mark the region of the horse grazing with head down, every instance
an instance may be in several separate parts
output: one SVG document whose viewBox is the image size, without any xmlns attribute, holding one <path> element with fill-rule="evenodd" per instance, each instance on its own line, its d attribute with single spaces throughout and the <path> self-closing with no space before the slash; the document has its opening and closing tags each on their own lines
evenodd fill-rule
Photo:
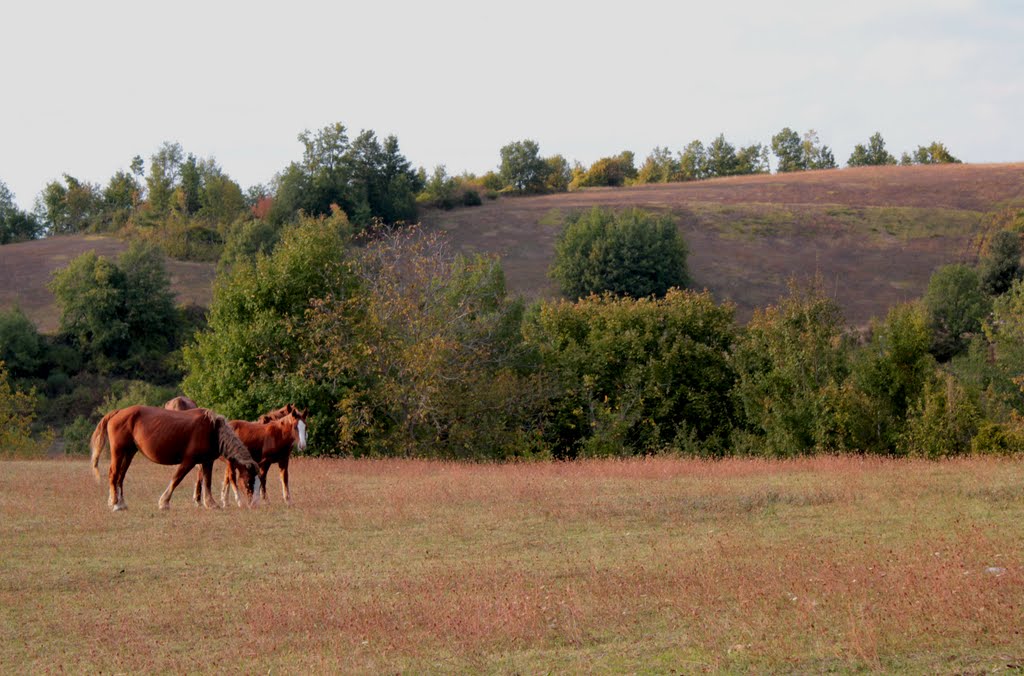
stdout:
<svg viewBox="0 0 1024 676">
<path fill-rule="evenodd" d="M 291 403 L 280 409 L 261 416 L 256 423 L 239 420 L 233 420 L 229 423 L 239 438 L 245 445 L 258 465 L 259 469 L 260 489 L 263 499 L 267 499 L 266 486 L 269 467 L 276 463 L 279 467 L 283 497 L 287 505 L 292 505 L 288 483 L 288 467 L 292 446 L 297 446 L 300 451 L 305 450 L 307 444 L 306 429 L 306 418 L 308 410 L 300 410 Z M 237 468 L 230 461 L 226 467 L 220 500 L 226 504 L 228 486 L 232 486 L 237 504 L 241 505 L 237 484 Z M 198 504 L 201 490 L 199 477 L 195 486 L 194 499 Z"/>
<path fill-rule="evenodd" d="M 163 405 L 163 409 L 181 411 L 190 410 L 198 408 L 198 406 L 194 401 L 184 395 L 175 397 L 168 401 Z"/>
<path fill-rule="evenodd" d="M 261 495 L 255 485 L 260 470 L 250 453 L 224 418 L 207 409 L 177 411 L 145 406 L 131 406 L 108 413 L 96 426 L 90 441 L 92 469 L 99 481 L 98 462 L 103 449 L 109 443 L 111 460 L 109 472 L 110 495 L 109 502 L 114 511 L 126 509 L 123 493 L 124 478 L 135 453 L 141 451 L 148 459 L 159 464 L 178 465 L 169 485 L 157 502 L 160 509 L 167 509 L 173 490 L 189 471 L 198 464 L 203 469 L 205 495 L 204 502 L 207 508 L 219 506 L 211 496 L 210 481 L 214 460 L 222 456 L 242 473 L 244 488 L 250 500 L 250 506 L 256 506 Z"/>
</svg>

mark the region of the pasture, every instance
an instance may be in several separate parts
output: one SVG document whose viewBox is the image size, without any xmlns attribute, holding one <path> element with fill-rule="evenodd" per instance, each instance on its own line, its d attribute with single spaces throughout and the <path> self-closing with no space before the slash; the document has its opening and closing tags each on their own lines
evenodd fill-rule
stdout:
<svg viewBox="0 0 1024 676">
<path fill-rule="evenodd" d="M 198 510 L 180 490 L 165 513 L 155 504 L 173 470 L 138 458 L 125 479 L 126 512 L 111 513 L 85 459 L 0 462 L 0 672 L 467 672 L 891 671 L 926 673 L 997 671 L 1024 665 L 1024 463 L 988 458 L 935 462 L 826 457 L 786 461 L 665 459 L 490 465 L 398 460 L 295 460 L 290 467 L 294 508 L 284 507 L 276 470 L 270 472 L 270 502 L 257 509 Z"/>
</svg>

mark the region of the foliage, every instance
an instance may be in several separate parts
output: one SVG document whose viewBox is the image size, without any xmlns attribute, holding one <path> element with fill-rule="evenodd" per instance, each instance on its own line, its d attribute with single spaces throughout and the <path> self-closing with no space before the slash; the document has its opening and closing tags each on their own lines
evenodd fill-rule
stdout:
<svg viewBox="0 0 1024 676">
<path fill-rule="evenodd" d="M 856 410 L 860 407 L 856 395 L 846 382 L 849 366 L 848 349 L 841 338 L 842 318 L 837 302 L 825 295 L 820 278 L 803 286 L 791 280 L 789 295 L 763 310 L 758 310 L 738 340 L 732 357 L 737 374 L 735 396 L 749 434 L 740 450 L 771 456 L 788 457 L 812 452 L 854 450 L 863 433 Z"/>
<path fill-rule="evenodd" d="M 980 262 L 980 272 L 982 287 L 988 295 L 998 296 L 1008 291 L 1015 282 L 1024 278 L 1024 266 L 1021 262 L 1022 249 L 1020 233 L 1004 230 L 996 233 L 988 243 L 987 252 Z"/>
<path fill-rule="evenodd" d="M 39 453 L 42 444 L 32 439 L 31 428 L 34 417 L 35 397 L 33 392 L 22 392 L 12 387 L 7 369 L 3 361 L 0 361 L 0 457 L 17 457 L 22 455 Z"/>
<path fill-rule="evenodd" d="M 934 141 L 927 146 L 918 146 L 912 155 L 905 155 L 900 164 L 940 164 L 953 163 L 958 164 L 962 162 L 952 155 L 943 143 Z"/>
<path fill-rule="evenodd" d="M 345 298 L 332 296 L 314 304 L 309 342 L 312 348 L 304 369 L 311 381 L 352 384 L 334 389 L 339 436 L 337 450 L 354 454 L 504 459 L 533 454 L 538 440 L 530 424 L 544 400 L 545 385 L 532 369 L 519 332 L 523 304 L 506 298 L 502 269 L 494 258 L 453 256 L 441 236 L 412 229 L 380 234 L 364 248 L 354 267 L 362 283 L 357 291 Z"/>
<path fill-rule="evenodd" d="M 618 213 L 595 206 L 591 211 L 571 215 L 556 244 L 555 261 L 550 274 L 559 281 L 564 294 L 573 298 L 605 292 L 636 297 L 665 294 L 669 288 L 685 286 L 689 280 L 686 264 L 687 248 L 671 216 L 656 216 L 637 209 L 629 209 Z"/>
<path fill-rule="evenodd" d="M 27 240 L 36 239 L 43 234 L 43 226 L 35 216 L 19 209 L 15 202 L 15 196 L 4 182 L 0 180 L 0 245 Z"/>
<path fill-rule="evenodd" d="M 548 193 L 553 193 L 566 192 L 568 189 L 573 176 L 572 170 L 568 161 L 561 154 L 557 154 L 545 159 L 546 166 L 546 177 L 544 187 L 544 191 Z"/>
<path fill-rule="evenodd" d="M 735 376 L 727 356 L 734 337 L 733 307 L 716 305 L 709 294 L 673 289 L 662 299 L 635 299 L 592 296 L 573 303 L 565 301 L 543 304 L 533 312 L 523 329 L 529 343 L 539 351 L 545 371 L 557 377 L 561 394 L 553 401 L 545 425 L 546 437 L 557 457 L 654 453 L 669 450 L 713 454 L 722 454 L 734 419 L 731 392 Z"/>
<path fill-rule="evenodd" d="M 72 260 L 67 267 L 55 273 L 50 286 L 61 309 L 60 333 L 81 351 L 101 372 L 144 373 L 173 348 L 179 317 L 174 305 L 163 257 L 154 247 L 135 242 L 122 254 L 117 264 L 90 251 Z"/>
<path fill-rule="evenodd" d="M 309 382 L 301 374 L 309 347 L 304 341 L 311 318 L 307 313 L 312 300 L 331 296 L 347 298 L 356 281 L 350 269 L 346 248 L 352 233 L 346 215 L 337 209 L 330 217 L 304 217 L 284 230 L 280 241 L 269 255 L 257 254 L 254 261 L 238 260 L 233 267 L 224 270 L 217 279 L 207 328 L 196 335 L 196 343 L 185 347 L 183 356 L 186 373 L 182 388 L 191 398 L 232 418 L 252 419 L 266 411 L 291 401 L 311 409 L 310 434 L 313 448 L 332 448 L 333 401 L 328 397 L 337 387 L 329 382 Z"/>
<path fill-rule="evenodd" d="M 919 399 L 927 380 L 934 371 L 935 363 L 929 352 L 931 337 L 924 308 L 919 304 L 906 304 L 892 308 L 884 322 L 873 323 L 869 342 L 853 354 L 851 378 L 858 390 L 864 394 L 866 407 L 863 411 L 868 420 L 859 450 L 889 453 L 895 451 L 908 411 Z"/>
<path fill-rule="evenodd" d="M 636 182 L 641 184 L 674 182 L 683 180 L 682 170 L 679 161 L 667 147 L 655 147 L 645 160 L 644 164 L 640 168 L 637 173 Z"/>
<path fill-rule="evenodd" d="M 978 273 L 973 268 L 963 265 L 955 264 L 941 267 L 932 274 L 923 300 L 932 334 L 931 353 L 942 363 L 965 350 L 971 335 L 980 331 L 982 321 L 990 310 L 991 302 L 982 289 Z"/>
<path fill-rule="evenodd" d="M 699 180 L 708 177 L 709 171 L 707 165 L 707 155 L 703 143 L 698 140 L 694 140 L 687 145 L 680 155 L 680 171 L 682 176 L 682 180 Z"/>
<path fill-rule="evenodd" d="M 638 177 L 634 162 L 634 154 L 630 151 L 624 151 L 618 155 L 602 158 L 596 161 L 585 172 L 581 169 L 574 172 L 572 180 L 569 184 L 568 189 L 573 190 L 584 187 L 611 187 L 622 186 Z"/>
<path fill-rule="evenodd" d="M 96 226 L 101 222 L 103 207 L 103 197 L 98 185 L 80 181 L 72 176 L 63 174 L 64 182 L 52 181 L 45 186 L 40 197 L 39 212 L 49 234 L 69 234 L 85 231 Z"/>
<path fill-rule="evenodd" d="M 831 149 L 826 145 L 821 144 L 816 131 L 812 129 L 806 132 L 801 139 L 798 133 L 786 126 L 777 134 L 772 137 L 771 148 L 778 160 L 777 171 L 782 172 L 788 172 L 821 169 L 828 169 L 837 167 Z"/>
<path fill-rule="evenodd" d="M 241 262 L 253 262 L 259 254 L 268 255 L 280 240 L 281 234 L 281 228 L 274 225 L 268 221 L 254 218 L 237 221 L 228 227 L 223 249 L 218 264 L 218 271 L 222 272 Z"/>
<path fill-rule="evenodd" d="M 540 155 L 539 146 L 536 141 L 528 139 L 520 141 L 512 142 L 500 148 L 501 160 L 499 174 L 504 184 L 519 193 L 538 193 L 543 192 L 549 168 L 546 162 Z"/>
<path fill-rule="evenodd" d="M 44 362 L 45 346 L 33 323 L 18 307 L 10 310 L 0 310 L 0 362 L 5 363 L 11 377 L 19 378 L 31 376 L 37 373 Z"/>
<path fill-rule="evenodd" d="M 377 218 L 390 224 L 415 218 L 415 197 L 423 188 L 421 179 L 401 152 L 396 137 L 390 135 L 381 143 L 373 131 L 364 131 L 350 143 L 344 124 L 335 123 L 312 133 L 308 129 L 297 137 L 304 147 L 303 160 L 291 164 L 278 177 L 271 218 L 276 224 L 294 220 L 300 212 L 317 217 L 331 215 L 333 205 L 342 209 L 353 224 L 364 227 Z"/>
<path fill-rule="evenodd" d="M 960 383 L 949 373 L 938 371 L 931 377 L 926 385 L 922 399 L 911 411 L 907 421 L 907 428 L 900 442 L 899 450 L 902 454 L 934 458 L 970 453 L 972 441 L 978 431 L 981 416 L 977 406 Z"/>
<path fill-rule="evenodd" d="M 862 166 L 873 166 L 896 165 L 896 158 L 885 149 L 885 142 L 880 132 L 876 132 L 868 139 L 868 145 L 856 144 L 847 163 L 849 167 Z"/>
</svg>

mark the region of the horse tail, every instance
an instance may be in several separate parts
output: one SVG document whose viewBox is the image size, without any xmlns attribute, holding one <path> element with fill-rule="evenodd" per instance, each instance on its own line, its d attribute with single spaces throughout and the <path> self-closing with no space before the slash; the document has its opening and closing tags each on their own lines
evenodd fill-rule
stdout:
<svg viewBox="0 0 1024 676">
<path fill-rule="evenodd" d="M 107 426 L 108 420 L 118 411 L 116 410 L 107 414 L 100 420 L 91 436 L 90 444 L 92 469 L 97 481 L 100 481 L 100 476 L 98 468 L 99 460 L 103 449 L 107 444 L 108 439 Z"/>
</svg>

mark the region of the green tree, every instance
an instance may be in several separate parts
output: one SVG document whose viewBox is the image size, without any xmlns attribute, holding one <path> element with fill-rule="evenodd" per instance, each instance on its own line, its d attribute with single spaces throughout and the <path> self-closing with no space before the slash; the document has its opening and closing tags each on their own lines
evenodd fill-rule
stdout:
<svg viewBox="0 0 1024 676">
<path fill-rule="evenodd" d="M 787 126 L 771 138 L 771 148 L 777 159 L 777 171 L 782 173 L 805 170 L 803 146 L 799 134 Z"/>
<path fill-rule="evenodd" d="M 680 171 L 682 175 L 682 180 L 686 181 L 693 180 L 700 180 L 708 177 L 709 174 L 707 153 L 702 142 L 695 140 L 688 144 L 680 154 Z"/>
<path fill-rule="evenodd" d="M 736 162 L 735 173 L 738 175 L 745 175 L 766 173 L 769 171 L 768 148 L 761 144 L 751 144 L 753 145 L 739 148 L 736 152 Z"/>
<path fill-rule="evenodd" d="M 943 143 L 934 140 L 929 146 L 918 146 L 911 159 L 914 164 L 930 164 L 961 163 L 961 161 L 952 155 Z"/>
<path fill-rule="evenodd" d="M 570 185 L 570 189 L 576 189 L 582 187 L 612 187 L 621 186 L 636 178 L 637 172 L 634 162 L 634 154 L 630 151 L 624 151 L 618 155 L 602 158 L 593 163 L 585 172 L 576 175 Z"/>
<path fill-rule="evenodd" d="M 682 171 L 679 160 L 667 147 L 655 147 L 645 160 L 644 164 L 640 168 L 637 173 L 637 183 L 643 184 L 654 183 L 665 183 L 682 180 Z"/>
<path fill-rule="evenodd" d="M 182 165 L 184 161 L 184 151 L 179 142 L 164 142 L 155 154 L 151 156 L 150 171 L 146 179 L 148 197 L 147 204 L 150 211 L 155 218 L 163 217 L 170 211 L 173 205 L 174 192 L 180 178 Z"/>
<path fill-rule="evenodd" d="M 123 373 L 138 373 L 150 368 L 152 360 L 158 360 L 173 348 L 180 318 L 174 305 L 163 257 L 155 247 L 135 242 L 122 255 L 118 264 L 90 251 L 72 260 L 67 267 L 55 273 L 50 286 L 61 309 L 60 334 L 80 348 L 99 370 Z"/>
<path fill-rule="evenodd" d="M 974 269 L 965 265 L 955 264 L 941 267 L 931 276 L 923 301 L 927 313 L 929 327 L 932 333 L 931 351 L 937 360 L 944 362 L 965 350 L 970 336 L 980 331 L 982 322 L 990 311 L 991 302 L 982 289 L 980 277 Z"/>
<path fill-rule="evenodd" d="M 351 296 L 315 302 L 305 367 L 310 381 L 352 384 L 333 391 L 338 424 L 337 450 L 357 454 L 501 459 L 535 452 L 537 438 L 530 430 L 547 388 L 523 349 L 520 328 L 523 303 L 506 297 L 503 274 L 496 258 L 455 256 L 439 233 L 423 233 L 414 228 L 388 232 L 375 237 L 361 252 L 353 267 L 362 284 Z"/>
<path fill-rule="evenodd" d="M 817 132 L 812 129 L 805 133 L 801 143 L 802 163 L 802 167 L 807 170 L 828 169 L 832 169 L 837 167 L 832 151 L 827 145 L 821 144 Z"/>
<path fill-rule="evenodd" d="M 920 398 L 926 383 L 935 370 L 935 363 L 929 352 L 931 336 L 924 307 L 918 303 L 896 306 L 890 310 L 885 322 L 872 322 L 870 339 L 865 346 L 855 353 L 852 368 L 852 379 L 857 388 L 866 395 L 865 412 L 870 419 L 860 450 L 887 453 L 895 451 L 909 411 Z"/>
<path fill-rule="evenodd" d="M 726 141 L 724 134 L 720 134 L 707 146 L 706 163 L 707 175 L 711 177 L 722 177 L 737 174 L 738 164 L 735 147 Z"/>
<path fill-rule="evenodd" d="M 980 262 L 980 270 L 982 286 L 987 293 L 994 296 L 1004 294 L 1018 280 L 1024 278 L 1024 267 L 1021 263 L 1022 248 L 1020 233 L 1005 230 L 996 233 L 989 242 L 986 254 Z"/>
<path fill-rule="evenodd" d="M 35 216 L 19 209 L 15 202 L 15 196 L 4 182 L 0 180 L 0 245 L 37 238 L 43 235 L 43 226 Z"/>
<path fill-rule="evenodd" d="M 344 213 L 337 210 L 329 217 L 303 217 L 295 224 L 287 227 L 271 255 L 257 255 L 253 262 L 241 260 L 217 278 L 207 328 L 196 335 L 195 343 L 184 348 L 183 357 L 186 374 L 182 386 L 188 396 L 233 418 L 251 419 L 289 400 L 311 408 L 311 444 L 331 449 L 337 436 L 334 430 L 336 393 L 345 383 L 308 380 L 302 372 L 312 346 L 307 343 L 308 324 L 314 317 L 308 312 L 314 299 L 335 298 L 341 300 L 348 298 L 357 283 L 346 252 L 352 229 Z"/>
<path fill-rule="evenodd" d="M 20 378 L 33 376 L 40 369 L 45 356 L 45 346 L 34 325 L 21 309 L 16 307 L 10 310 L 0 310 L 0 363 L 6 363 L 12 377 Z"/>
<path fill-rule="evenodd" d="M 912 410 L 907 422 L 907 428 L 900 440 L 899 452 L 908 455 L 938 458 L 968 453 L 971 449 L 971 443 L 979 429 L 981 417 L 977 404 L 952 374 L 936 371 L 925 387 L 924 395 Z"/>
<path fill-rule="evenodd" d="M 732 306 L 716 305 L 708 292 L 700 293 L 672 289 L 661 299 L 638 299 L 592 296 L 573 302 L 563 301 L 540 304 L 527 319 L 523 331 L 528 343 L 538 351 L 545 372 L 555 377 L 558 387 L 544 420 L 545 436 L 557 457 L 642 454 L 670 451 L 718 455 L 724 452 L 734 420 L 732 393 L 735 376 L 728 355 L 735 336 Z"/>
<path fill-rule="evenodd" d="M 670 288 L 685 286 L 689 281 L 686 263 L 688 249 L 671 216 L 655 216 L 637 209 L 629 209 L 618 213 L 596 207 L 589 211 L 570 217 L 556 244 L 555 259 L 551 274 L 560 283 L 563 293 L 572 298 L 607 292 L 639 298 L 651 295 L 663 296 Z"/>
<path fill-rule="evenodd" d="M 855 396 L 846 381 L 849 370 L 849 352 L 841 339 L 842 315 L 836 302 L 824 294 L 820 278 L 803 287 L 791 281 L 789 295 L 779 300 L 778 304 L 757 311 L 733 351 L 733 363 L 737 373 L 735 395 L 742 412 L 748 437 L 739 436 L 741 450 L 760 454 L 785 457 L 820 451 L 856 450 L 862 425 Z"/>
<path fill-rule="evenodd" d="M 64 183 L 54 180 L 45 186 L 40 197 L 42 218 L 51 234 L 70 234 L 84 231 L 97 224 L 102 214 L 103 197 L 98 186 L 80 181 L 74 177 L 64 173 Z"/>
<path fill-rule="evenodd" d="M 547 176 L 548 167 L 545 161 L 540 155 L 539 146 L 535 141 L 527 139 L 522 141 L 512 142 L 504 146 L 500 150 L 501 161 L 499 173 L 505 184 L 520 193 L 535 193 L 542 192 Z"/>
<path fill-rule="evenodd" d="M 31 426 L 35 416 L 35 397 L 33 391 L 25 392 L 20 391 L 11 384 L 8 372 L 4 362 L 0 360 L 0 457 L 15 457 L 40 450 L 40 444 L 33 440 L 31 434 Z"/>
<path fill-rule="evenodd" d="M 545 159 L 547 166 L 545 183 L 544 188 L 545 192 L 554 193 L 566 192 L 572 179 L 572 171 L 569 163 L 561 154 L 557 154 Z"/>
<path fill-rule="evenodd" d="M 860 144 L 855 145 L 854 149 L 847 163 L 850 167 L 861 166 L 872 166 L 895 165 L 897 161 L 895 157 L 888 152 L 885 148 L 885 142 L 880 132 L 876 132 L 869 138 L 867 146 Z"/>
</svg>

